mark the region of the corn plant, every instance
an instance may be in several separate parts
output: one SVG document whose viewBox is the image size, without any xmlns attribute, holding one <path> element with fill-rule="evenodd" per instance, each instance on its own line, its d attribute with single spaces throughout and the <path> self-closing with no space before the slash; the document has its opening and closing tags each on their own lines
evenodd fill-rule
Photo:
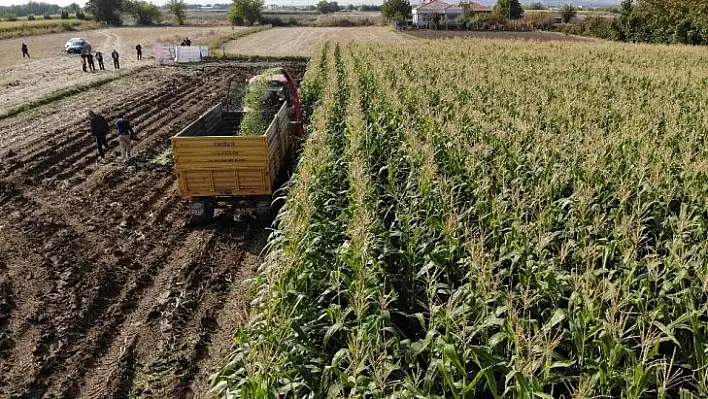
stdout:
<svg viewBox="0 0 708 399">
<path fill-rule="evenodd" d="M 217 393 L 226 398 L 307 397 L 403 398 L 556 397 L 683 398 L 708 396 L 708 151 L 705 138 L 708 133 L 708 69 L 702 49 L 603 43 L 530 43 L 454 40 L 411 44 L 325 44 L 308 68 L 304 94 L 313 111 L 302 160 L 288 190 L 266 260 L 253 284 L 254 300 L 250 323 L 239 331 L 231 360 L 214 380 Z"/>
</svg>

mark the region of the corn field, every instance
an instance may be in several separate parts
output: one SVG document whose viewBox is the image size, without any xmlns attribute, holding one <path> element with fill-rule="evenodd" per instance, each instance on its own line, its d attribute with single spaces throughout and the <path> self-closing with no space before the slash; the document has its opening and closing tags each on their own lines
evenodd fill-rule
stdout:
<svg viewBox="0 0 708 399">
<path fill-rule="evenodd" d="M 600 43 L 560 44 L 457 40 L 396 45 L 326 44 L 311 61 L 302 90 L 311 131 L 295 176 L 289 184 L 263 266 L 252 283 L 253 300 L 250 321 L 235 336 L 236 347 L 227 364 L 214 378 L 214 390 L 223 398 L 610 398 L 683 398 L 708 396 L 708 54 L 705 49 Z"/>
</svg>

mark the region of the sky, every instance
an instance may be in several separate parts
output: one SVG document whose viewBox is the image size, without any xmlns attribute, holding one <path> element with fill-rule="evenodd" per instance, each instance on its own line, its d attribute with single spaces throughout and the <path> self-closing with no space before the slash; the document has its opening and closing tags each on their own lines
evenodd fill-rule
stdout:
<svg viewBox="0 0 708 399">
<path fill-rule="evenodd" d="M 82 6 L 83 6 L 86 0 L 34 0 L 38 2 L 44 2 L 52 4 L 57 4 L 61 6 L 66 6 L 74 2 Z M 296 5 L 308 5 L 307 1 L 303 0 L 293 0 L 293 2 L 286 0 L 275 1 L 271 0 L 265 0 L 266 5 L 272 4 L 287 5 L 295 4 Z M 348 1 L 342 0 L 337 1 L 343 4 L 381 4 L 383 0 L 352 0 Z M 188 0 L 187 3 L 192 4 L 211 4 L 218 3 L 222 4 L 226 3 L 230 3 L 230 0 Z M 25 4 L 29 2 L 29 0 L 0 0 L 0 6 L 8 6 L 18 4 Z M 152 0 L 151 2 L 158 5 L 162 5 L 168 2 L 165 0 Z M 310 0 L 310 4 L 316 4 L 317 0 Z"/>
<path fill-rule="evenodd" d="M 316 4 L 318 0 L 265 0 L 266 5 L 274 4 L 287 6 L 291 5 L 298 6 Z M 598 6 L 609 4 L 619 4 L 620 0 L 567 0 L 562 3 L 568 3 L 572 4 L 576 3 L 580 4 L 597 3 Z M 352 4 L 358 5 L 361 4 L 381 4 L 384 0 L 337 0 L 339 4 L 347 5 Z M 65 6 L 75 2 L 83 7 L 85 0 L 35 0 Z M 229 3 L 231 0 L 185 0 L 190 4 L 202 4 L 225 3 Z M 30 0 L 0 0 L 0 6 L 7 6 L 17 4 L 25 4 Z M 497 0 L 476 0 L 483 4 L 494 4 Z M 165 4 L 168 0 L 151 0 L 154 4 L 161 5 Z M 543 3 L 556 3 L 556 0 L 547 1 L 539 0 Z M 532 0 L 522 0 L 522 4 L 532 2 Z M 411 3 L 416 3 L 419 1 L 411 0 Z"/>
</svg>

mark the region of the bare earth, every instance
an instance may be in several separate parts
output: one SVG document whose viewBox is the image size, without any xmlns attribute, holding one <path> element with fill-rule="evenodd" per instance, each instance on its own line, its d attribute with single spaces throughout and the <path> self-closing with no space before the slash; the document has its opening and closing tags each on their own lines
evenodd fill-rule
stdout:
<svg viewBox="0 0 708 399">
<path fill-rule="evenodd" d="M 297 27 L 293 28 L 275 28 L 247 36 L 225 44 L 226 53 L 232 55 L 288 56 L 311 56 L 321 42 L 328 40 L 343 42 L 355 41 L 360 42 L 390 42 L 410 39 L 403 35 L 400 35 L 388 28 L 380 27 L 357 27 L 353 28 L 331 27 L 324 28 Z"/>
<path fill-rule="evenodd" d="M 139 66 L 152 64 L 152 46 L 157 41 L 178 43 L 186 37 L 190 38 L 194 44 L 206 45 L 215 37 L 227 35 L 237 28 L 227 27 L 157 27 L 153 28 L 115 28 L 35 36 L 15 39 L 0 40 L 0 83 L 0 114 L 23 103 L 38 99 L 58 90 L 104 78 L 117 72 L 113 69 L 110 53 L 114 48 L 121 54 L 120 61 L 122 71 L 133 69 Z M 84 73 L 81 68 L 81 59 L 77 54 L 64 54 L 64 45 L 67 40 L 76 37 L 88 38 L 94 51 L 103 51 L 106 70 L 93 73 Z M 28 45 L 31 59 L 23 59 L 20 48 L 23 42 Z M 140 43 L 143 48 L 143 61 L 137 61 L 134 47 Z"/>
<path fill-rule="evenodd" d="M 155 398 L 188 399 L 208 397 L 208 380 L 231 350 L 232 339 L 247 313 L 247 285 L 243 283 L 261 263 L 260 254 L 266 242 L 269 227 L 245 209 L 220 212 L 211 225 L 203 227 L 186 226 L 186 204 L 177 194 L 174 170 L 168 155 L 171 137 L 222 98 L 231 78 L 241 82 L 277 64 L 224 62 L 178 67 L 150 68 L 101 87 L 35 109 L 0 121 L 0 322 L 0 399 L 29 398 Z M 126 164 L 116 161 L 116 137 L 109 135 L 111 150 L 106 164 L 97 164 L 96 144 L 88 132 L 87 109 L 99 111 L 112 122 L 121 113 L 132 121 L 138 137 L 133 159 Z M 305 63 L 278 63 L 299 79 L 303 76 Z"/>
</svg>

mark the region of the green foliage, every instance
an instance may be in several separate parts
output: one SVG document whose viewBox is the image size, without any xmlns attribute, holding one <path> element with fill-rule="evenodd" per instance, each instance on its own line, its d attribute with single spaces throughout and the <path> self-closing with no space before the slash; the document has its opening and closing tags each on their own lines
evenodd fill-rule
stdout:
<svg viewBox="0 0 708 399">
<path fill-rule="evenodd" d="M 46 20 L 51 20 L 52 18 L 52 16 L 50 14 L 46 13 L 43 16 L 43 18 Z"/>
<path fill-rule="evenodd" d="M 169 11 L 173 14 L 173 18 L 175 22 L 179 25 L 183 25 L 186 19 L 185 4 L 183 0 L 170 0 L 167 6 Z"/>
<path fill-rule="evenodd" d="M 262 0 L 232 0 L 232 4 L 228 16 L 230 23 L 236 25 L 252 25 L 260 19 L 263 2 Z"/>
<path fill-rule="evenodd" d="M 566 4 L 562 7 L 560 12 L 563 22 L 567 23 L 571 21 L 577 14 L 577 10 L 571 5 Z"/>
<path fill-rule="evenodd" d="M 457 19 L 458 26 L 469 28 L 471 27 L 475 19 L 475 15 L 471 7 L 468 3 L 462 3 L 463 12 Z"/>
<path fill-rule="evenodd" d="M 62 10 L 60 14 L 60 18 L 64 20 L 67 19 L 69 19 L 69 11 L 67 10 Z"/>
<path fill-rule="evenodd" d="M 411 5 L 409 0 L 386 0 L 381 7 L 381 13 L 383 17 L 390 21 L 401 22 L 405 21 L 411 17 L 412 9 Z"/>
<path fill-rule="evenodd" d="M 537 2 L 533 2 L 535 3 L 530 3 L 527 8 L 530 10 L 544 10 L 547 8 L 542 4 L 544 3 Z"/>
<path fill-rule="evenodd" d="M 320 0 L 317 4 L 316 9 L 317 7 L 317 11 L 321 14 L 326 14 L 338 12 L 340 8 L 339 7 L 338 3 L 335 1 L 329 2 L 325 0 Z"/>
<path fill-rule="evenodd" d="M 614 397 L 631 398 L 708 396 L 706 341 L 708 302 L 708 220 L 705 197 L 705 82 L 708 76 L 704 49 L 595 43 L 570 44 L 485 41 L 430 42 L 326 47 L 310 61 L 302 96 L 314 110 L 304 151 L 268 245 L 265 262 L 251 283 L 253 297 L 249 322 L 236 333 L 234 353 L 213 381 L 221 398 L 499 398 Z"/>
<path fill-rule="evenodd" d="M 27 16 L 27 20 L 29 21 L 33 21 L 37 19 L 36 18 L 34 14 L 28 14 Z"/>
<path fill-rule="evenodd" d="M 86 4 L 85 11 L 89 14 L 98 22 L 104 22 L 111 25 L 122 25 L 122 19 L 120 14 L 124 9 L 124 0 L 88 0 Z M 78 19 L 84 19 L 79 17 L 79 13 L 77 10 L 76 14 Z"/>
<path fill-rule="evenodd" d="M 80 20 L 85 20 L 86 18 L 86 16 L 84 12 L 80 10 L 75 13 L 76 18 Z"/>
<path fill-rule="evenodd" d="M 280 72 L 277 69 L 264 72 L 261 78 L 249 84 L 244 94 L 243 102 L 245 113 L 240 124 L 239 135 L 244 136 L 257 136 L 264 135 L 278 109 L 281 104 L 273 99 L 269 90 L 270 83 L 272 75 Z"/>
<path fill-rule="evenodd" d="M 479 13 L 474 15 L 473 19 L 470 26 L 476 30 L 500 30 L 504 29 L 508 22 L 504 16 L 497 14 Z"/>
<path fill-rule="evenodd" d="M 8 6 L 0 6 L 0 16 L 7 18 L 12 15 L 22 17 L 31 14 L 35 15 L 56 14 L 60 12 L 61 8 L 57 5 L 43 2 L 30 1 L 25 4 L 20 4 Z"/>
<path fill-rule="evenodd" d="M 162 12 L 161 12 L 159 7 L 154 4 L 139 0 L 137 1 L 131 1 L 126 3 L 126 10 L 129 11 L 135 20 L 137 25 L 151 25 L 162 22 L 163 18 Z"/>
<path fill-rule="evenodd" d="M 623 0 L 619 12 L 619 17 L 615 20 L 602 19 L 598 17 L 590 18 L 576 22 L 573 26 L 561 28 L 566 32 L 622 41 L 673 44 L 708 44 L 708 3 L 701 0 L 674 0 L 670 1 L 658 0 L 639 0 L 635 6 L 633 0 Z"/>
<path fill-rule="evenodd" d="M 18 17 L 17 16 L 13 14 L 8 14 L 10 15 L 6 15 L 5 20 L 9 22 L 13 22 L 18 21 Z"/>
<path fill-rule="evenodd" d="M 580 21 L 562 28 L 565 33 L 599 38 L 607 40 L 624 40 L 624 33 L 620 28 L 618 22 L 599 16 L 590 16 Z"/>
<path fill-rule="evenodd" d="M 519 0 L 498 0 L 493 9 L 494 14 L 501 16 L 503 16 L 508 19 L 518 19 L 522 17 L 524 13 L 523 9 L 520 4 Z"/>
</svg>

